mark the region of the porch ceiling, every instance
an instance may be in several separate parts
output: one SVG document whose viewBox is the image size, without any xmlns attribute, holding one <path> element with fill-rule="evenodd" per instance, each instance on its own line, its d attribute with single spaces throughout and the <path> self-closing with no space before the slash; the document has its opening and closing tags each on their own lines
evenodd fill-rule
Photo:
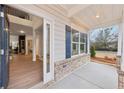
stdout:
<svg viewBox="0 0 124 93">
<path fill-rule="evenodd" d="M 90 5 L 86 4 L 69 4 L 71 5 L 65 4 L 61 4 L 63 5 L 60 5 L 64 10 L 65 8 L 65 12 L 66 10 L 68 14 L 67 16 L 74 20 L 75 20 L 84 25 L 86 28 L 91 29 L 103 26 L 115 24 L 119 22 L 120 22 L 120 21 L 122 17 L 122 11 L 124 7 L 124 5 L 122 4 L 94 4 Z M 97 15 L 100 18 L 96 18 Z"/>
<path fill-rule="evenodd" d="M 51 14 L 57 15 L 58 13 L 58 16 L 62 18 L 66 17 L 70 18 L 70 20 L 76 24 L 78 24 L 88 30 L 89 30 L 100 27 L 105 26 L 106 26 L 118 23 L 121 21 L 122 17 L 122 13 L 124 6 L 124 4 L 38 4 L 33 6 L 35 6 L 35 8 L 40 8 L 50 13 Z M 15 5 L 10 5 L 13 6 L 18 7 Z M 100 18 L 96 18 L 97 15 Z"/>
</svg>

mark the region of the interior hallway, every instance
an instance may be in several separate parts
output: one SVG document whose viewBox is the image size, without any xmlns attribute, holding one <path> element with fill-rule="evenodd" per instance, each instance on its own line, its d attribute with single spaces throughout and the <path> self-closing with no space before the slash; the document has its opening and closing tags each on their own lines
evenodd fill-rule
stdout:
<svg viewBox="0 0 124 93">
<path fill-rule="evenodd" d="M 41 61 L 37 60 L 36 62 L 32 62 L 32 58 L 31 56 L 19 55 L 14 55 L 14 60 L 10 62 L 9 75 L 9 83 L 8 88 L 11 89 L 9 88 L 14 89 L 22 89 L 22 88 L 24 89 L 29 88 L 38 83 L 42 81 L 43 79 L 43 65 Z"/>
</svg>

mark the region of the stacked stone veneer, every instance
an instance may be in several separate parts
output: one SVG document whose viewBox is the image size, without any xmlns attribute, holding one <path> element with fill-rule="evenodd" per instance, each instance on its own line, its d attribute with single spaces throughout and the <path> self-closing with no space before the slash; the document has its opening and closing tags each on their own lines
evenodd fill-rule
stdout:
<svg viewBox="0 0 124 93">
<path fill-rule="evenodd" d="M 117 56 L 117 60 L 116 64 L 117 62 L 116 66 L 119 71 L 121 69 L 120 65 L 121 66 L 120 62 L 121 64 L 121 56 Z"/>
<path fill-rule="evenodd" d="M 63 60 L 55 62 L 55 81 L 56 81 L 62 78 L 77 68 L 82 65 L 85 64 L 85 63 L 90 61 L 90 56 L 88 55 L 80 55 L 82 56 L 78 56 Z"/>
<path fill-rule="evenodd" d="M 49 86 L 50 86 L 56 82 L 57 81 L 63 78 L 74 70 L 84 64 L 88 62 L 90 62 L 90 56 L 88 55 L 82 55 L 78 56 L 67 59 L 55 62 L 54 70 L 55 68 L 54 75 L 54 80 L 51 81 L 47 83 L 42 86 L 43 90 L 45 88 L 49 88 Z"/>
<path fill-rule="evenodd" d="M 118 88 L 120 89 L 124 89 L 124 71 L 122 71 L 120 66 L 121 66 L 120 62 L 121 64 L 121 56 L 117 56 L 117 63 L 118 75 Z"/>
<path fill-rule="evenodd" d="M 120 70 L 118 70 L 118 88 L 120 89 L 124 89 L 124 72 Z"/>
</svg>

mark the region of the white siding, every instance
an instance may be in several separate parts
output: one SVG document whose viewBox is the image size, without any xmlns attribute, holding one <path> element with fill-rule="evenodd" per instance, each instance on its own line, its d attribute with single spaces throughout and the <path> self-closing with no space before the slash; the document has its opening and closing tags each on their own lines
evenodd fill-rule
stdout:
<svg viewBox="0 0 124 93">
<path fill-rule="evenodd" d="M 54 60 L 57 61 L 65 59 L 65 24 L 62 23 L 58 21 L 55 21 L 54 28 Z"/>
<path fill-rule="evenodd" d="M 65 50 L 66 49 L 65 44 L 66 43 L 65 40 L 66 42 L 65 37 L 65 25 L 67 25 L 59 21 L 55 21 L 54 28 L 54 57 L 55 63 L 57 61 L 64 60 L 66 55 Z M 79 28 L 74 26 L 75 25 L 69 25 L 73 27 L 71 28 L 73 28 L 80 31 L 81 32 L 87 33 L 84 31 L 86 30 L 83 30 Z"/>
</svg>

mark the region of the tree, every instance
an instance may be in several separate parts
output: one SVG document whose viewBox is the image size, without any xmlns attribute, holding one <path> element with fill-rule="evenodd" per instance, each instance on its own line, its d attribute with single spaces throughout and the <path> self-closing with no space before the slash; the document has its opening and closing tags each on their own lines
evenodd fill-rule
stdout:
<svg viewBox="0 0 124 93">
<path fill-rule="evenodd" d="M 118 34 L 114 32 L 112 32 L 112 27 L 109 27 L 105 28 L 101 30 L 99 30 L 99 31 L 96 37 L 95 36 L 95 40 L 93 43 L 91 40 L 91 44 L 95 46 L 97 50 L 98 49 L 107 50 L 113 49 L 117 49 L 117 40 Z"/>
</svg>

